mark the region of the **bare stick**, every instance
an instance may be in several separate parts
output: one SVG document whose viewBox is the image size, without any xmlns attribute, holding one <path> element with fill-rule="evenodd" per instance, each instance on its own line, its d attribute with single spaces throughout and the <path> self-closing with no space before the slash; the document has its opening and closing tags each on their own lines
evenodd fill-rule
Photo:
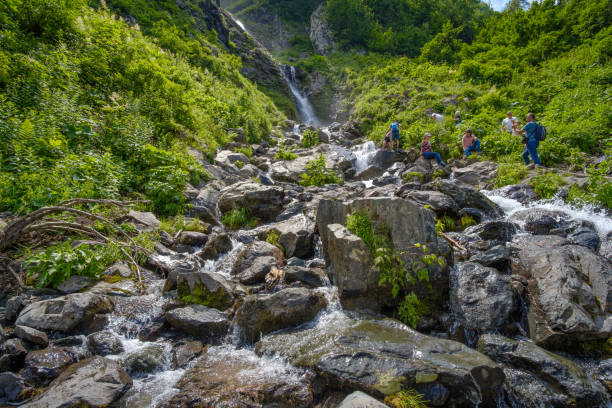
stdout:
<svg viewBox="0 0 612 408">
<path fill-rule="evenodd" d="M 455 240 L 451 238 L 447 235 L 445 233 L 441 232 L 440 235 L 450 243 L 459 249 L 463 251 L 467 251 L 467 249 Z"/>
</svg>

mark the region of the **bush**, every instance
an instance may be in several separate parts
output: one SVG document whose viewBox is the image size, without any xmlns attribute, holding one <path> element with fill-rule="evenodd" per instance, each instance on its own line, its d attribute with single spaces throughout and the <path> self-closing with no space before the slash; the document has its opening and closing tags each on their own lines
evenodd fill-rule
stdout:
<svg viewBox="0 0 612 408">
<path fill-rule="evenodd" d="M 249 159 L 252 157 L 253 153 L 252 147 L 250 146 L 246 147 L 239 147 L 235 149 L 236 152 L 241 153 L 248 157 Z"/>
<path fill-rule="evenodd" d="M 527 174 L 527 168 L 521 164 L 517 163 L 501 163 L 498 167 L 496 178 L 494 180 L 494 187 L 499 188 L 508 185 L 512 185 L 520 183 L 524 179 Z"/>
<path fill-rule="evenodd" d="M 545 199 L 549 199 L 553 197 L 557 192 L 561 186 L 566 184 L 562 177 L 553 171 L 549 171 L 545 172 L 539 171 L 537 175 L 531 179 L 530 185 L 534 188 L 536 193 L 540 198 Z"/>
<path fill-rule="evenodd" d="M 426 402 L 423 398 L 423 396 L 414 390 L 405 390 L 391 396 L 385 397 L 384 403 L 394 408 L 427 408 Z"/>
<path fill-rule="evenodd" d="M 305 130 L 302 136 L 302 147 L 306 148 L 310 148 L 311 147 L 316 146 L 320 143 L 319 138 L 317 131 L 309 129 Z"/>
<path fill-rule="evenodd" d="M 222 223 L 228 228 L 234 230 L 239 229 L 243 227 L 249 228 L 253 228 L 257 225 L 259 221 L 257 218 L 250 216 L 249 211 L 244 208 L 240 209 L 234 209 L 224 214 L 222 218 Z"/>
<path fill-rule="evenodd" d="M 300 185 L 305 187 L 310 186 L 323 186 L 327 184 L 343 184 L 343 180 L 332 170 L 326 168 L 326 164 L 324 156 L 320 153 L 319 157 L 309 162 L 306 167 L 306 172 L 301 175 Z"/>
<path fill-rule="evenodd" d="M 287 150 L 280 150 L 276 153 L 275 158 L 277 159 L 284 160 L 288 161 L 296 159 L 298 155 L 294 153 Z"/>
</svg>

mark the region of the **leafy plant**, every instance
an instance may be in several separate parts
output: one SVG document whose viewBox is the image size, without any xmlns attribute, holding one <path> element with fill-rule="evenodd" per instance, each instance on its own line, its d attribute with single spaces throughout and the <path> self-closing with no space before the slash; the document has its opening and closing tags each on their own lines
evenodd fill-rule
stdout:
<svg viewBox="0 0 612 408">
<path fill-rule="evenodd" d="M 174 217 L 168 217 L 160 221 L 159 229 L 167 232 L 172 235 L 176 233 L 181 230 L 186 231 L 206 232 L 206 224 L 200 221 L 198 217 L 192 218 L 185 218 L 182 214 Z"/>
<path fill-rule="evenodd" d="M 278 159 L 288 161 L 295 160 L 298 156 L 294 153 L 287 150 L 280 150 L 276 153 L 275 158 Z"/>
<path fill-rule="evenodd" d="M 499 188 L 508 185 L 518 184 L 522 180 L 524 179 L 527 174 L 527 168 L 521 164 L 515 163 L 501 163 L 498 167 L 496 178 L 494 180 L 494 187 Z"/>
<path fill-rule="evenodd" d="M 474 219 L 474 218 L 468 215 L 464 215 L 460 218 L 462 228 L 464 229 L 470 226 L 476 225 L 477 223 Z"/>
<path fill-rule="evenodd" d="M 343 184 L 343 180 L 332 170 L 326 168 L 326 164 L 324 156 L 321 153 L 317 158 L 309 162 L 306 167 L 306 172 L 301 175 L 300 184 L 305 187 L 310 186 L 323 186 L 327 184 Z"/>
<path fill-rule="evenodd" d="M 537 175 L 533 177 L 530 183 L 534 189 L 536 193 L 540 198 L 547 199 L 552 198 L 557 192 L 562 185 L 566 184 L 562 177 L 554 171 L 549 171 L 543 172 L 539 171 Z"/>
<path fill-rule="evenodd" d="M 319 138 L 317 131 L 311 129 L 307 129 L 303 132 L 301 141 L 302 143 L 302 147 L 306 148 L 310 148 L 311 147 L 316 146 L 320 143 Z"/>
<path fill-rule="evenodd" d="M 248 157 L 249 159 L 252 157 L 253 153 L 252 147 L 251 146 L 247 146 L 245 147 L 239 147 L 234 149 L 236 152 L 241 153 Z"/>
<path fill-rule="evenodd" d="M 227 227 L 233 230 L 243 228 L 241 227 L 251 228 L 255 227 L 259 221 L 257 218 L 250 216 L 249 212 L 245 207 L 240 209 L 234 209 L 230 211 L 225 213 L 222 218 L 222 223 Z"/>
<path fill-rule="evenodd" d="M 415 178 L 417 178 L 420 184 L 421 183 L 422 183 L 424 179 L 424 174 L 420 172 L 409 172 L 405 174 L 404 173 L 403 180 L 405 182 L 409 182 L 414 181 Z"/>
<path fill-rule="evenodd" d="M 391 396 L 387 396 L 383 402 L 393 408 L 427 408 L 426 402 L 423 398 L 423 396 L 414 390 L 410 389 L 401 391 Z"/>
<path fill-rule="evenodd" d="M 243 162 L 239 160 L 238 160 L 234 163 L 237 168 L 240 169 L 244 166 L 244 162 Z"/>
</svg>

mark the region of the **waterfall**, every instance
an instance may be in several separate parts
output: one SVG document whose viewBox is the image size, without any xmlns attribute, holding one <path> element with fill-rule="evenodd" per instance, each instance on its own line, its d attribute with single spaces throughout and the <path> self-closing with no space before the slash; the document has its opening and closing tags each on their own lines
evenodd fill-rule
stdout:
<svg viewBox="0 0 612 408">
<path fill-rule="evenodd" d="M 375 143 L 371 141 L 367 142 L 357 146 L 353 152 L 357 158 L 354 166 L 357 173 L 358 173 L 366 169 L 368 166 L 370 158 L 376 154 L 377 150 Z"/>
<path fill-rule="evenodd" d="M 281 72 L 289 87 L 295 99 L 299 117 L 301 121 L 309 125 L 316 126 L 320 126 L 321 124 L 315 113 L 312 105 L 307 96 L 300 91 L 296 75 L 295 67 L 288 65 L 281 65 L 280 68 Z"/>
</svg>

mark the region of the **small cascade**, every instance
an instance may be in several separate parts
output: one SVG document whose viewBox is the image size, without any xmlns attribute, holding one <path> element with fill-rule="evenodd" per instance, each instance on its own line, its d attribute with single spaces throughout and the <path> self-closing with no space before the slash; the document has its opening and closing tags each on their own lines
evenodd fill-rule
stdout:
<svg viewBox="0 0 612 408">
<path fill-rule="evenodd" d="M 303 94 L 300 90 L 296 75 L 295 67 L 288 65 L 281 65 L 280 69 L 284 78 L 289 86 L 292 93 L 295 99 L 298 114 L 302 122 L 314 126 L 320 126 L 321 124 L 314 111 L 314 109 L 307 95 Z"/>
<path fill-rule="evenodd" d="M 366 142 L 366 143 L 356 146 L 356 149 L 353 151 L 356 157 L 356 161 L 354 166 L 357 174 L 358 173 L 364 170 L 368 167 L 368 163 L 371 157 L 376 154 L 377 149 L 375 143 L 371 141 Z"/>
</svg>

